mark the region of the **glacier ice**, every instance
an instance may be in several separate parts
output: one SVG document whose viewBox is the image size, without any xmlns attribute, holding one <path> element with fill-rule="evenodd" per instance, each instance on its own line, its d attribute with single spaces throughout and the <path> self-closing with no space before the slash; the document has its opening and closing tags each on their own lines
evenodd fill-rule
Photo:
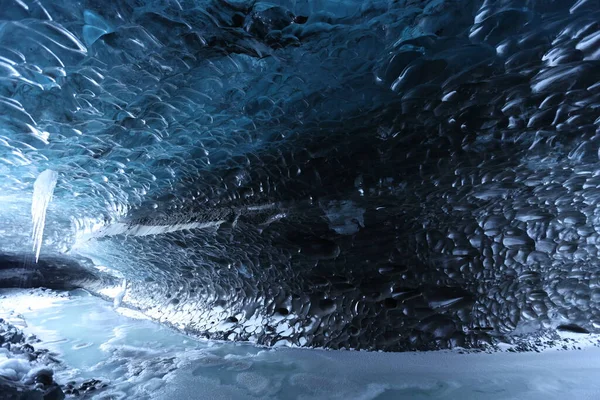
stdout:
<svg viewBox="0 0 600 400">
<path fill-rule="evenodd" d="M 26 282 L 63 287 L 83 287 L 97 294 L 128 280 L 122 304 L 195 336 L 263 344 L 398 351 L 464 347 L 485 348 L 510 342 L 531 350 L 536 336 L 564 328 L 595 333 L 600 329 L 600 263 L 599 83 L 600 9 L 597 0 L 273 0 L 268 2 L 239 0 L 56 1 L 0 0 L 0 262 L 0 285 L 17 285 L 15 274 L 26 274 Z M 29 251 L 29 191 L 41 171 L 52 170 L 61 176 L 43 232 L 44 246 L 38 265 L 29 270 L 7 265 Z"/>
<path fill-rule="evenodd" d="M 0 290 L 0 310 L 14 325 L 21 325 L 25 335 L 37 337 L 36 348 L 48 348 L 60 363 L 31 365 L 22 358 L 11 358 L 13 365 L 7 365 L 5 352 L 0 351 L 0 377 L 8 376 L 7 366 L 18 369 L 24 378 L 40 368 L 53 369 L 55 377 L 67 394 L 74 394 L 73 389 L 80 388 L 80 396 L 96 399 L 257 399 L 348 399 L 352 400 L 413 399 L 559 399 L 571 396 L 578 398 L 593 398 L 600 389 L 600 384 L 596 378 L 600 367 L 599 349 L 592 345 L 599 339 L 596 334 L 592 340 L 576 340 L 574 335 L 556 339 L 556 348 L 537 353 L 499 352 L 494 353 L 462 354 L 458 351 L 409 353 L 394 353 L 281 349 L 272 349 L 230 342 L 196 341 L 132 313 L 137 318 L 132 319 L 117 312 L 109 303 L 81 291 L 58 295 L 52 291 Z M 559 351 L 563 345 L 585 347 L 584 351 Z M 85 382 L 98 382 L 92 391 L 81 390 Z"/>
<path fill-rule="evenodd" d="M 58 174 L 52 170 L 45 170 L 37 177 L 34 183 L 34 187 L 32 199 L 31 212 L 33 227 L 32 240 L 33 238 L 33 249 L 35 253 L 35 260 L 38 261 L 41 249 L 48 205 L 51 201 L 58 178 Z"/>
<path fill-rule="evenodd" d="M 125 296 L 127 288 L 127 281 L 124 279 L 119 290 L 114 297 L 113 302 L 113 307 L 116 308 L 120 307 L 121 304 L 124 296 Z"/>
</svg>

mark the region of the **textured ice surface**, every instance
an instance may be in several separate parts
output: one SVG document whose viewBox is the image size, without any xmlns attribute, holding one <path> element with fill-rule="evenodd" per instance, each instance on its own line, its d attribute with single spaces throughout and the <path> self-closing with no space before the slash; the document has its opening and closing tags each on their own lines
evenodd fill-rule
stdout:
<svg viewBox="0 0 600 400">
<path fill-rule="evenodd" d="M 541 353 L 526 353 L 460 354 L 456 352 L 387 353 L 264 348 L 226 342 L 195 341 L 148 320 L 128 318 L 115 312 L 109 303 L 81 292 L 72 292 L 70 298 L 58 298 L 50 292 L 1 291 L 0 310 L 8 316 L 7 310 L 15 311 L 10 318 L 16 323 L 25 322 L 24 332 L 36 334 L 41 341 L 35 345 L 55 351 L 62 365 L 56 368 L 55 379 L 64 386 L 68 381 L 75 381 L 75 387 L 85 380 L 97 379 L 108 385 L 105 389 L 85 398 L 96 399 L 314 399 L 382 400 L 387 399 L 536 399 L 545 400 L 566 398 L 589 399 L 597 398 L 600 393 L 600 384 L 596 378 L 600 368 L 600 349 L 588 346 L 584 351 L 568 351 L 548 350 Z M 585 341 L 580 340 L 570 345 L 584 346 Z M 589 344 L 599 341 L 596 335 Z"/>
<path fill-rule="evenodd" d="M 600 328 L 599 212 L 600 10 L 597 0 L 342 0 L 274 0 L 270 2 L 234 0 L 62 1 L 0 0 L 0 251 L 16 253 L 28 252 L 29 201 L 36 177 L 44 170 L 55 170 L 60 178 L 46 220 L 43 252 L 90 257 L 97 265 L 118 271 L 129 282 L 123 301 L 153 318 L 198 335 L 268 344 L 394 350 L 476 347 L 552 329 L 598 332 Z"/>
</svg>

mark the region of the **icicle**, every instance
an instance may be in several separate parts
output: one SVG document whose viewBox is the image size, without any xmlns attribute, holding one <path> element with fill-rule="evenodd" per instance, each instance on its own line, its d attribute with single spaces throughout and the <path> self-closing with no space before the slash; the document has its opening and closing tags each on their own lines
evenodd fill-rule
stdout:
<svg viewBox="0 0 600 400">
<path fill-rule="evenodd" d="M 41 248 L 47 208 L 52 198 L 58 177 L 58 173 L 52 170 L 45 170 L 39 175 L 34 184 L 34 187 L 31 212 L 32 212 L 33 232 L 32 236 L 33 242 L 33 249 L 35 252 L 35 259 L 37 264 Z"/>
<path fill-rule="evenodd" d="M 127 281 L 124 279 L 121 286 L 119 291 L 114 298 L 113 303 L 113 305 L 115 309 L 119 307 L 120 307 L 121 304 L 124 297 L 126 293 L 127 287 Z"/>
</svg>

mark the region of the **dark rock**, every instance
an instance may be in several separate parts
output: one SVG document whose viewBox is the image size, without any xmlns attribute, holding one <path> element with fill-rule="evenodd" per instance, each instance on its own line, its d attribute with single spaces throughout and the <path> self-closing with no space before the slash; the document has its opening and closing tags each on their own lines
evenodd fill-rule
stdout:
<svg viewBox="0 0 600 400">
<path fill-rule="evenodd" d="M 566 324 L 562 325 L 558 325 L 557 330 L 567 332 L 578 333 L 585 334 L 589 334 L 590 332 L 586 329 L 578 325 L 574 324 Z"/>
<path fill-rule="evenodd" d="M 49 389 L 44 392 L 43 400 L 62 400 L 66 397 L 64 393 L 60 387 L 56 385 Z"/>
</svg>

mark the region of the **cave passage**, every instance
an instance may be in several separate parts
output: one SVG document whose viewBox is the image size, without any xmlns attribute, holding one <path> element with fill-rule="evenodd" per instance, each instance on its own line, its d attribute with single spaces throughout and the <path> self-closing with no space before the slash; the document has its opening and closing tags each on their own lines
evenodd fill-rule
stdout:
<svg viewBox="0 0 600 400">
<path fill-rule="evenodd" d="M 253 342 L 262 345 L 395 351 L 493 347 L 508 343 L 525 350 L 535 349 L 539 335 L 600 333 L 600 129 L 600 3 L 596 0 L 181 0 L 0 0 L 0 287 L 83 288 L 195 337 Z"/>
</svg>

